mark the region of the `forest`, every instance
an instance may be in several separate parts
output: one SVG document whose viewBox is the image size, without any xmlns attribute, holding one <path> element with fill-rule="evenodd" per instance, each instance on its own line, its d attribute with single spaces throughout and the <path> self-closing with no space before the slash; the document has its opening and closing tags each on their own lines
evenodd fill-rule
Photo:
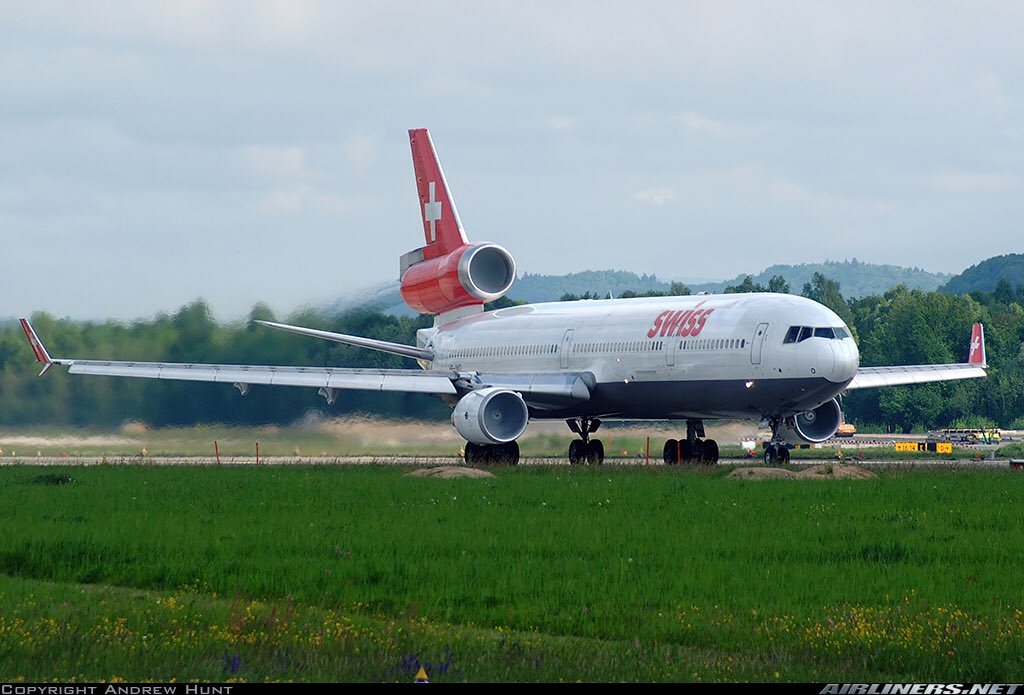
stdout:
<svg viewBox="0 0 1024 695">
<path fill-rule="evenodd" d="M 976 291 L 961 295 L 896 286 L 883 294 L 846 300 L 839 284 L 818 273 L 800 292 L 831 307 L 849 324 L 858 341 L 862 365 L 922 364 L 966 361 L 971 324 L 981 320 L 985 325 L 990 377 L 980 380 L 856 391 L 842 399 L 845 418 L 863 428 L 908 432 L 944 426 L 995 426 L 1024 430 L 1024 288 L 1001 281 L 992 292 Z M 138 420 L 152 426 L 183 426 L 201 423 L 244 424 L 288 424 L 304 418 L 360 413 L 391 418 L 446 419 L 450 411 L 434 398 L 413 394 L 346 391 L 330 407 L 313 389 L 256 387 L 244 398 L 230 385 L 117 378 L 68 376 L 60 366 L 38 379 L 38 366 L 17 321 L 0 326 L 0 426 L 48 425 L 113 426 Z M 53 357 L 149 361 L 401 368 L 416 368 L 412 362 L 401 357 L 280 332 L 258 325 L 255 320 L 278 320 L 265 304 L 256 304 L 245 321 L 217 324 L 207 304 L 200 299 L 172 313 L 127 324 L 113 321 L 84 322 L 55 318 L 39 311 L 30 318 Z M 413 344 L 416 330 L 431 325 L 431 316 L 408 317 L 363 310 L 334 314 L 324 310 L 304 309 L 279 320 L 301 325 Z M 782 279 L 765 287 L 751 281 L 731 286 L 726 291 L 789 291 Z M 670 291 L 682 295 L 690 290 L 675 284 Z"/>
</svg>

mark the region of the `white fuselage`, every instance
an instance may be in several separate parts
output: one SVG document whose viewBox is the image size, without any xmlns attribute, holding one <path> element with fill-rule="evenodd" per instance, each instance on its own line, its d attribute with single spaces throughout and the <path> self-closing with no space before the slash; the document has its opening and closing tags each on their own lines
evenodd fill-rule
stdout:
<svg viewBox="0 0 1024 695">
<path fill-rule="evenodd" d="M 857 372 L 860 355 L 847 327 L 833 311 L 809 299 L 791 295 L 758 293 L 557 302 L 512 307 L 466 317 L 420 332 L 419 344 L 434 349 L 435 359 L 428 369 L 494 375 L 517 373 L 584 374 L 592 387 L 588 402 L 548 410 L 530 409 L 533 417 L 703 418 L 783 416 L 811 409 L 840 394 Z M 792 328 L 822 329 L 800 339 Z"/>
</svg>

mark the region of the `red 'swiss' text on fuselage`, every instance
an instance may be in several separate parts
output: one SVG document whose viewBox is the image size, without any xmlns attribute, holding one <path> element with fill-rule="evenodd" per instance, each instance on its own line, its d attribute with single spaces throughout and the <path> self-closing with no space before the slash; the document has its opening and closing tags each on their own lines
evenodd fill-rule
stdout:
<svg viewBox="0 0 1024 695">
<path fill-rule="evenodd" d="M 653 338 L 657 335 L 663 337 L 694 337 L 700 334 L 708 318 L 715 309 L 691 309 L 683 311 L 664 311 L 655 318 L 652 328 L 647 332 L 648 338 Z"/>
</svg>

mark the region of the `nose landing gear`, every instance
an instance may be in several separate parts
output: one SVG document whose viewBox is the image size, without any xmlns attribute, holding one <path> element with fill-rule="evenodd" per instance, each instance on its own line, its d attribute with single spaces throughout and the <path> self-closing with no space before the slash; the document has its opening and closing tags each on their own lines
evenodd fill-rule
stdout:
<svg viewBox="0 0 1024 695">
<path fill-rule="evenodd" d="M 790 460 L 790 455 L 789 448 L 785 441 L 778 436 L 778 431 L 781 420 L 777 417 L 768 418 L 772 433 L 771 441 L 765 446 L 764 453 L 764 464 L 771 466 L 782 464 L 788 464 Z"/>
</svg>

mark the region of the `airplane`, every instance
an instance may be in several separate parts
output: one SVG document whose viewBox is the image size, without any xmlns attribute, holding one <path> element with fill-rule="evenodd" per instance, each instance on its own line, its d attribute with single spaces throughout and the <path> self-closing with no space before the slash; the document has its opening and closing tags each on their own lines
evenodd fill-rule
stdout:
<svg viewBox="0 0 1024 695">
<path fill-rule="evenodd" d="M 506 296 L 517 277 L 514 257 L 497 243 L 469 241 L 427 129 L 409 130 L 425 245 L 400 256 L 401 296 L 411 309 L 434 316 L 434 326 L 417 331 L 416 346 L 261 320 L 268 327 L 415 359 L 421 369 L 378 369 L 123 362 L 51 357 L 26 318 L 20 322 L 44 374 L 55 364 L 67 366 L 71 374 L 221 382 L 234 385 L 244 397 L 255 384 L 313 387 L 332 405 L 342 389 L 416 392 L 435 395 L 452 408 L 451 423 L 466 442 L 463 455 L 467 464 L 519 463 L 519 439 L 532 419 L 563 419 L 576 436 L 567 450 L 570 463 L 603 463 L 603 442 L 592 436 L 606 420 L 685 420 L 685 435 L 665 441 L 662 458 L 666 464 L 718 462 L 719 444 L 705 435 L 705 419 L 757 419 L 770 425 L 771 437 L 763 450 L 766 465 L 789 461 L 789 444 L 822 443 L 834 435 L 842 420 L 838 396 L 856 389 L 983 377 L 987 375 L 983 325 L 973 325 L 968 362 L 952 364 L 862 367 L 851 331 L 834 311 L 808 298 L 778 293 L 727 294 L 542 303 L 484 311 L 484 304 Z"/>
</svg>

